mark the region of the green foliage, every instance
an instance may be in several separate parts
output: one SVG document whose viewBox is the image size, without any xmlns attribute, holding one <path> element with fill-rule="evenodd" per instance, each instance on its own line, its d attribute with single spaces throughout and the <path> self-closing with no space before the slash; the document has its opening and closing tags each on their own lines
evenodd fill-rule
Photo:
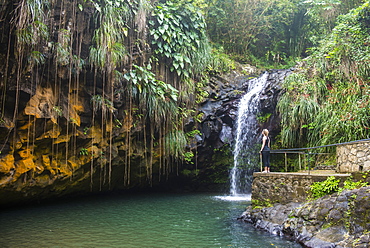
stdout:
<svg viewBox="0 0 370 248">
<path fill-rule="evenodd" d="M 223 46 L 227 53 L 235 55 L 234 58 L 242 62 L 251 62 L 252 58 L 256 58 L 260 61 L 265 61 L 272 64 L 277 62 L 281 63 L 286 58 L 290 57 L 288 48 L 292 41 L 291 34 L 289 33 L 292 29 L 294 13 L 298 11 L 299 1 L 275 1 L 265 0 L 253 1 L 249 0 L 245 1 L 231 0 L 218 0 L 214 1 L 208 1 L 209 5 L 205 9 L 208 28 L 208 33 L 212 41 Z"/>
<path fill-rule="evenodd" d="M 260 113 L 261 114 L 257 114 L 257 119 L 259 123 L 264 123 L 268 121 L 272 114 L 271 113 L 267 113 L 263 115 Z"/>
<path fill-rule="evenodd" d="M 263 208 L 272 207 L 273 205 L 270 201 L 270 199 L 265 199 L 267 200 L 253 200 L 251 201 L 252 205 L 253 210 L 254 209 Z"/>
<path fill-rule="evenodd" d="M 70 30 L 61 29 L 58 33 L 58 40 L 59 42 L 54 43 L 55 57 L 56 62 L 60 65 L 63 66 L 69 65 L 71 61 L 70 60 L 71 49 L 70 42 L 71 37 Z"/>
<path fill-rule="evenodd" d="M 126 49 L 124 45 L 124 40 L 128 33 L 128 26 L 126 22 L 130 17 L 130 10 L 128 4 L 124 1 L 120 0 L 116 1 L 96 1 L 90 0 L 97 11 L 96 14 L 95 25 L 99 27 L 94 31 L 94 35 L 92 40 L 94 45 L 90 47 L 90 53 L 89 60 L 92 65 L 102 70 L 107 70 L 108 73 L 112 72 L 116 67 L 122 65 L 127 55 Z"/>
<path fill-rule="evenodd" d="M 18 10 L 18 19 L 16 22 L 17 31 L 16 29 L 17 39 L 18 43 L 22 45 L 38 45 L 41 40 L 48 38 L 48 29 L 44 22 L 45 14 L 44 9 L 47 9 L 49 5 L 49 1 L 43 0 L 27 0 L 29 1 L 24 1 L 18 5 L 17 12 Z"/>
<path fill-rule="evenodd" d="M 185 169 L 181 171 L 181 174 L 187 177 L 196 177 L 198 176 L 200 171 L 197 169 L 193 170 Z"/>
<path fill-rule="evenodd" d="M 176 72 L 177 75 L 186 78 L 204 71 L 208 63 L 209 45 L 205 33 L 205 22 L 203 17 L 196 7 L 191 4 L 180 1 L 167 1 L 157 6 L 153 13 L 154 18 L 149 22 L 150 26 L 150 31 L 155 57 L 170 61 L 170 70 Z"/>
<path fill-rule="evenodd" d="M 173 130 L 166 134 L 165 139 L 165 146 L 166 150 L 170 152 L 170 154 L 176 158 L 182 158 L 184 155 L 185 148 L 187 143 L 186 137 L 183 131 L 181 130 Z M 186 155 L 189 156 L 189 155 L 190 154 Z"/>
<path fill-rule="evenodd" d="M 62 116 L 63 115 L 63 111 L 61 107 L 59 106 L 53 106 L 53 108 L 52 108 L 56 115 L 58 116 Z"/>
<path fill-rule="evenodd" d="M 344 190 L 350 190 L 357 189 L 359 188 L 368 186 L 368 183 L 361 180 L 356 182 L 351 179 L 353 178 L 349 177 L 344 183 L 343 187 L 339 188 L 338 192 L 342 192 Z"/>
<path fill-rule="evenodd" d="M 48 29 L 46 25 L 40 21 L 36 21 L 31 24 L 27 26 L 22 29 L 18 29 L 17 32 L 17 39 L 18 43 L 28 45 L 38 45 L 41 39 L 45 39 L 46 40 L 49 36 Z"/>
<path fill-rule="evenodd" d="M 218 47 L 220 48 L 213 48 L 212 51 L 211 57 L 208 69 L 209 72 L 214 73 L 227 73 L 231 70 L 236 68 L 235 63 L 235 61 L 231 59 L 229 55 L 226 54 L 223 47 Z"/>
<path fill-rule="evenodd" d="M 221 147 L 222 148 L 214 149 L 212 156 L 213 157 L 205 158 L 208 160 L 202 164 L 207 164 L 206 169 L 207 167 L 206 175 L 207 179 L 206 180 L 207 182 L 216 183 L 225 183 L 229 182 L 228 173 L 233 162 L 232 150 L 231 150 L 229 145 L 226 144 Z"/>
<path fill-rule="evenodd" d="M 194 138 L 196 134 L 197 135 L 202 135 L 200 131 L 196 129 L 197 130 L 193 130 L 187 133 L 186 132 L 186 136 L 190 138 Z"/>
<path fill-rule="evenodd" d="M 166 119 L 171 120 L 171 116 L 176 116 L 178 112 L 177 106 L 176 104 L 178 96 L 178 90 L 171 85 L 164 82 L 155 78 L 155 74 L 150 71 L 151 67 L 149 63 L 148 66 L 144 67 L 138 66 L 136 65 L 132 66 L 136 69 L 130 71 L 124 75 L 125 79 L 132 83 L 132 90 L 133 96 L 135 96 L 141 106 L 145 109 L 149 116 L 156 125 L 160 125 L 161 122 Z"/>
<path fill-rule="evenodd" d="M 29 56 L 28 61 L 31 65 L 40 65 L 45 63 L 45 55 L 38 51 L 32 51 Z"/>
<path fill-rule="evenodd" d="M 282 0 L 278 1 L 270 0 L 208 0 L 206 5 L 202 5 L 206 17 L 208 34 L 213 43 L 223 46 L 228 54 L 232 54 L 234 59 L 243 63 L 251 63 L 265 67 L 291 67 L 299 57 L 307 56 L 307 49 L 318 44 L 319 40 L 328 35 L 334 26 L 338 16 L 346 13 L 351 9 L 358 6 L 362 3 L 362 0 L 345 0 L 341 1 L 335 0 L 310 0 L 306 1 L 298 0 Z"/>
<path fill-rule="evenodd" d="M 184 160 L 188 163 L 192 164 L 195 162 L 192 162 L 192 160 L 194 156 L 193 152 L 185 152 L 184 155 Z"/>
<path fill-rule="evenodd" d="M 281 115 L 282 130 L 281 133 L 283 146 L 302 146 L 307 140 L 302 139 L 302 136 L 307 133 L 307 127 L 312 125 L 313 121 L 319 110 L 319 105 L 318 98 L 321 94 L 322 88 L 320 82 L 315 85 L 306 79 L 305 75 L 301 74 L 295 74 L 295 73 L 288 76 L 283 83 L 283 88 L 285 89 L 285 93 L 279 100 L 277 107 Z"/>
<path fill-rule="evenodd" d="M 311 194 L 314 199 L 316 199 L 322 197 L 326 195 L 331 194 L 338 191 L 339 189 L 339 184 L 340 180 L 335 178 L 334 176 L 329 176 L 325 181 L 319 182 L 315 182 L 310 186 L 311 190 Z"/>
<path fill-rule="evenodd" d="M 369 6 L 368 2 L 362 6 L 339 18 L 338 24 L 330 35 L 321 44 L 307 61 L 308 65 L 312 66 L 312 70 L 291 74 L 284 84 L 285 93 L 281 98 L 278 105 L 282 118 L 282 143 L 286 146 L 311 146 L 332 144 L 361 139 L 370 138 L 370 111 L 368 107 L 370 103 L 370 69 L 369 65 L 370 57 L 370 47 L 364 44 L 370 42 L 368 34 L 370 30 L 368 23 Z"/>
<path fill-rule="evenodd" d="M 86 135 L 87 135 L 88 132 L 90 128 L 89 127 L 85 127 L 83 130 L 83 134 Z"/>
<path fill-rule="evenodd" d="M 315 182 L 310 186 L 311 188 L 311 196 L 315 199 L 322 197 L 326 195 L 331 194 L 337 192 L 341 192 L 344 190 L 351 190 L 367 186 L 369 184 L 366 182 L 361 181 L 363 180 L 357 181 L 358 182 L 353 181 L 352 177 L 347 178 L 343 184 L 343 187 L 339 187 L 340 179 L 337 179 L 333 176 L 329 176 L 325 181 L 319 182 Z"/>
<path fill-rule="evenodd" d="M 133 65 L 135 69 L 131 71 L 124 75 L 124 78 L 129 81 L 131 81 L 136 88 L 137 89 L 133 91 L 135 95 L 145 92 L 152 93 L 156 95 L 156 96 L 164 101 L 168 101 L 170 100 L 177 101 L 178 91 L 173 86 L 162 81 L 156 79 L 154 73 L 150 71 L 151 67 L 149 64 L 146 68 L 141 66 Z"/>
<path fill-rule="evenodd" d="M 83 156 L 87 156 L 89 153 L 88 149 L 86 148 L 81 148 L 79 154 Z"/>
<path fill-rule="evenodd" d="M 97 94 L 98 95 L 93 95 L 90 101 L 93 105 L 93 109 L 95 113 L 96 112 L 99 110 L 101 110 L 104 112 L 102 113 L 107 113 L 111 112 L 112 113 L 116 110 L 113 105 L 113 104 L 109 99 L 105 98 L 101 95 Z"/>
</svg>

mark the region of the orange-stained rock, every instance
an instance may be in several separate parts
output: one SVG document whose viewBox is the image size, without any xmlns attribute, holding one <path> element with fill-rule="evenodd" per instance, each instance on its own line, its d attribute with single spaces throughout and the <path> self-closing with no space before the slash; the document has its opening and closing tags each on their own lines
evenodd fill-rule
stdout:
<svg viewBox="0 0 370 248">
<path fill-rule="evenodd" d="M 29 121 L 31 122 L 28 122 L 24 125 L 20 127 L 18 127 L 18 130 L 24 130 L 32 128 L 34 122 L 33 121 Z"/>
<path fill-rule="evenodd" d="M 33 160 L 32 157 L 28 157 L 28 158 L 23 159 L 17 162 L 16 163 L 16 167 L 14 177 L 14 181 L 18 179 L 21 175 L 35 168 L 35 165 Z"/>
<path fill-rule="evenodd" d="M 54 123 L 51 121 L 49 121 L 46 126 L 46 129 L 44 133 L 43 134 L 36 138 L 36 140 L 40 140 L 48 138 L 52 138 L 54 139 L 58 138 L 61 132 L 61 129 L 59 125 Z"/>
<path fill-rule="evenodd" d="M 68 113 L 70 121 L 78 126 L 80 126 L 81 122 L 79 114 L 80 113 L 84 111 L 84 107 L 77 93 L 73 93 L 75 94 L 70 94 L 69 105 L 69 113 Z"/>
<path fill-rule="evenodd" d="M 90 146 L 92 147 L 88 147 L 87 149 L 89 153 L 90 155 L 91 153 L 92 158 L 95 158 L 101 155 L 102 152 L 101 149 L 100 149 L 96 146 Z"/>
<path fill-rule="evenodd" d="M 15 168 L 14 161 L 14 156 L 10 154 L 8 154 L 0 159 L 0 172 L 6 174 L 8 173 Z"/>
<path fill-rule="evenodd" d="M 24 131 L 19 131 L 18 134 L 18 140 L 16 141 L 19 141 L 17 145 L 17 148 L 20 149 L 24 145 L 22 144 L 28 142 L 32 139 L 31 135 L 31 131 L 27 130 L 22 130 Z M 18 145 L 21 144 L 21 146 Z M 31 128 L 30 130 L 32 130 Z"/>
<path fill-rule="evenodd" d="M 25 149 L 18 152 L 18 153 L 20 157 L 24 159 L 32 156 L 31 151 L 31 149 Z"/>
<path fill-rule="evenodd" d="M 68 136 L 66 135 L 62 135 L 58 136 L 58 138 L 52 143 L 57 144 L 62 143 L 69 142 L 70 138 L 72 135 L 73 134 L 68 134 Z"/>
<path fill-rule="evenodd" d="M 66 165 L 65 161 L 58 161 L 60 162 L 58 168 L 58 176 L 61 177 L 68 177 L 72 176 L 72 171 L 69 165 L 69 163 L 67 164 Z"/>
<path fill-rule="evenodd" d="M 51 174 L 51 175 L 55 175 L 56 173 L 54 169 L 53 169 L 51 164 L 50 157 L 47 155 L 42 155 L 42 163 L 45 169 L 49 170 Z"/>
<path fill-rule="evenodd" d="M 71 104 L 74 110 L 79 113 L 84 112 L 84 107 L 82 103 L 81 99 L 77 94 L 73 94 L 71 97 Z"/>
<path fill-rule="evenodd" d="M 42 176 L 37 176 L 39 177 L 35 178 L 35 182 L 36 181 L 38 186 L 43 186 L 45 187 L 53 183 L 53 179 L 52 181 L 48 175 L 40 175 Z"/>
<path fill-rule="evenodd" d="M 68 165 L 72 168 L 72 172 L 73 171 L 77 170 L 80 166 L 78 159 L 74 156 L 68 159 Z"/>
<path fill-rule="evenodd" d="M 132 116 L 128 115 L 127 114 L 124 118 L 124 120 L 123 120 L 121 129 L 123 129 L 123 132 L 129 132 L 131 129 L 133 125 L 133 120 Z"/>
<path fill-rule="evenodd" d="M 98 126 L 92 126 L 90 129 L 90 135 L 92 139 L 93 144 L 99 144 L 100 147 L 104 147 L 108 146 L 108 141 L 107 137 L 103 137 L 108 134 L 107 133 L 102 131 L 102 129 Z"/>
<path fill-rule="evenodd" d="M 106 132 L 111 133 L 109 132 L 113 132 L 112 131 L 115 126 L 114 123 L 111 122 L 113 121 L 107 120 L 106 119 L 105 126 Z"/>
<path fill-rule="evenodd" d="M 53 114 L 52 115 L 52 110 L 54 106 L 55 100 L 55 98 L 53 92 L 51 88 L 43 88 L 39 86 L 36 90 L 35 95 L 33 95 L 27 104 L 26 108 L 24 109 L 24 113 L 27 115 L 33 115 L 37 117 L 35 118 L 51 118 Z"/>
</svg>

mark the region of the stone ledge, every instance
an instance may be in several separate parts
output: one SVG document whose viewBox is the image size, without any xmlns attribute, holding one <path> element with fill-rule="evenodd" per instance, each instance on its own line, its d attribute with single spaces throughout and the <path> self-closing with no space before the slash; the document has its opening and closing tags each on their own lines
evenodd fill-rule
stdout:
<svg viewBox="0 0 370 248">
<path fill-rule="evenodd" d="M 252 201 L 255 201 L 263 203 L 274 204 L 276 203 L 285 204 L 292 202 L 304 202 L 309 195 L 310 187 L 312 183 L 326 180 L 330 176 L 334 176 L 343 182 L 352 174 L 324 173 L 319 175 L 317 171 L 314 173 L 294 173 L 274 172 L 268 173 L 256 172 L 253 174 L 252 193 Z"/>
<path fill-rule="evenodd" d="M 273 176 L 288 176 L 286 177 L 293 176 L 291 177 L 298 176 L 310 176 L 314 177 L 319 176 L 319 177 L 323 176 L 326 177 L 330 176 L 343 177 L 347 177 L 351 175 L 350 173 L 332 173 L 315 171 L 311 171 L 309 174 L 306 172 L 269 172 L 271 173 L 255 172 L 253 173 L 253 177 L 262 176 L 268 176 L 266 177 Z"/>
</svg>

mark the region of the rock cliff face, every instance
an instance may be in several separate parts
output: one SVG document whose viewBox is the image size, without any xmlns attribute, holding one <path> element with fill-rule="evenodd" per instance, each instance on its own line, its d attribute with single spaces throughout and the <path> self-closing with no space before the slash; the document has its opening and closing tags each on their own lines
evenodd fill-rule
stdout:
<svg viewBox="0 0 370 248">
<path fill-rule="evenodd" d="M 253 224 L 257 228 L 263 229 L 273 234 L 284 236 L 296 241 L 306 247 L 314 248 L 343 247 L 369 247 L 370 243 L 370 226 L 369 222 L 370 206 L 369 198 L 370 196 L 370 187 L 364 187 L 362 188 L 349 191 L 344 191 L 339 194 L 336 193 L 332 195 L 323 197 L 311 202 L 303 203 L 290 203 L 285 205 L 277 204 L 273 207 L 258 209 L 252 209 L 250 206 L 243 214 L 240 219 Z"/>
<path fill-rule="evenodd" d="M 20 93 L 24 96 L 20 98 L 16 130 L 11 120 L 12 116 L 11 112 L 5 116 L 1 128 L 2 151 L 0 161 L 0 204 L 47 198 L 55 196 L 95 191 L 143 187 L 150 186 L 146 178 L 149 160 L 145 158 L 145 152 L 140 143 L 132 142 L 129 147 L 127 139 L 135 140 L 136 136 L 144 133 L 143 126 L 139 123 L 134 127 L 129 116 L 122 116 L 124 121 L 118 125 L 111 120 L 103 120 L 99 114 L 93 123 L 93 109 L 88 99 L 92 93 L 89 87 L 81 87 L 74 92 L 68 92 L 61 88 L 57 96 L 52 87 L 38 86 L 33 90 L 22 83 Z M 228 178 L 228 167 L 232 163 L 230 154 L 234 139 L 233 133 L 238 101 L 248 87 L 248 77 L 235 72 L 228 76 L 212 78 L 207 90 L 211 97 L 200 105 L 199 110 L 203 115 L 200 123 L 190 120 L 185 128 L 191 130 L 196 126 L 200 131 L 189 149 L 197 150 L 197 165 L 190 164 L 183 168 L 193 169 L 197 167 L 200 172 L 194 180 L 195 187 L 216 182 L 226 183 Z M 270 71 L 269 83 L 261 99 L 261 112 L 272 113 L 272 117 L 265 123 L 261 123 L 256 129 L 265 127 L 278 131 L 278 120 L 275 108 L 277 99 L 280 93 L 280 84 L 290 70 Z M 161 183 L 156 165 L 160 158 L 156 157 L 151 161 L 156 185 Z M 56 97 L 63 99 L 60 110 L 55 107 Z M 15 102 L 7 102 L 9 109 Z M 130 182 L 125 181 L 124 177 L 130 177 Z M 130 137 L 126 136 L 130 128 Z M 62 116 L 69 116 L 69 121 Z M 10 90 L 6 94 L 13 94 Z M 128 149 L 132 150 L 128 156 Z"/>
<path fill-rule="evenodd" d="M 210 83 L 208 90 L 210 96 L 205 102 L 200 105 L 199 110 L 204 113 L 203 119 L 201 125 L 201 130 L 204 135 L 201 142 L 201 146 L 205 147 L 209 144 L 213 144 L 213 148 L 219 148 L 226 144 L 233 145 L 234 139 L 234 123 L 237 117 L 237 112 L 239 100 L 248 89 L 248 81 L 251 77 L 235 73 L 222 77 L 213 78 Z M 270 117 L 258 124 L 255 128 L 256 130 L 266 128 L 272 131 L 273 138 L 280 130 L 280 121 L 278 113 L 276 111 L 276 107 L 281 91 L 281 85 L 285 77 L 290 74 L 292 70 L 272 70 L 267 73 L 269 73 L 266 86 L 260 97 L 259 112 L 261 116 L 268 114 Z"/>
<path fill-rule="evenodd" d="M 235 137 L 236 121 L 239 101 L 248 89 L 249 80 L 257 76 L 249 76 L 238 73 L 234 72 L 228 75 L 213 77 L 210 82 L 207 89 L 210 97 L 200 104 L 198 110 L 203 113 L 202 120 L 198 127 L 202 134 L 196 137 L 196 150 L 198 155 L 197 160 L 205 169 L 205 173 L 199 177 L 199 181 L 206 181 L 210 179 L 227 183 L 224 179 L 229 180 L 225 175 L 228 175 L 230 169 L 233 164 L 232 148 L 235 142 Z M 269 116 L 268 118 L 256 124 L 255 129 L 259 132 L 264 128 L 269 129 L 273 140 L 280 130 L 280 122 L 279 115 L 276 110 L 276 106 L 281 93 L 281 85 L 284 80 L 292 71 L 292 68 L 287 70 L 269 70 L 268 74 L 266 86 L 260 97 L 258 114 L 261 116 Z M 198 125 L 193 121 L 189 122 L 188 127 L 192 128 L 192 125 Z M 258 75 L 257 71 L 252 68 L 248 70 Z M 262 71 L 258 73 L 262 76 Z"/>
<path fill-rule="evenodd" d="M 66 195 L 118 189 L 141 189 L 174 182 L 186 183 L 192 187 L 196 185 L 226 182 L 230 163 L 230 148 L 233 143 L 233 128 L 238 101 L 248 86 L 248 77 L 236 72 L 226 76 L 214 76 L 207 87 L 209 98 L 199 106 L 197 120 L 183 117 L 190 114 L 184 112 L 181 121 L 171 116 L 172 111 L 168 106 L 178 109 L 182 103 L 190 110 L 194 110 L 188 106 L 193 99 L 181 100 L 171 106 L 171 92 L 167 89 L 171 83 L 181 90 L 180 79 L 167 65 L 168 60 L 158 60 L 151 72 L 142 68 L 144 75 L 133 73 L 133 65 L 146 65 L 153 49 L 145 41 L 143 27 L 139 27 L 134 18 L 126 23 L 130 28 L 125 27 L 120 42 L 114 42 L 114 50 L 106 51 L 108 40 L 98 44 L 97 37 L 110 20 L 103 18 L 100 6 L 87 1 L 55 0 L 33 5 L 33 1 L 3 1 L 0 5 L 0 30 L 2 34 L 0 44 L 0 76 L 0 205 L 39 200 Z M 277 131 L 279 122 L 275 111 L 276 101 L 281 91 L 280 83 L 290 70 L 272 70 L 270 74 L 270 82 L 261 99 L 261 112 L 271 114 L 270 119 L 256 128 L 267 127 Z M 152 71 L 156 72 L 165 92 L 159 92 L 161 101 L 154 107 L 147 94 L 139 100 L 133 95 L 143 93 L 141 88 L 134 88 L 125 75 L 129 73 L 144 78 L 150 76 L 155 81 Z M 186 137 L 178 135 L 174 130 L 182 134 L 200 130 L 190 141 L 186 151 L 196 156 L 185 161 L 177 149 L 175 140 L 184 141 Z M 138 6 L 129 1 L 122 1 L 128 4 L 130 14 L 140 13 L 140 20 L 145 21 L 148 13 L 137 11 Z M 163 108 L 158 115 L 151 107 Z M 249 74 L 258 76 L 259 72 L 251 70 Z M 185 146 L 186 141 L 180 144 Z"/>
</svg>

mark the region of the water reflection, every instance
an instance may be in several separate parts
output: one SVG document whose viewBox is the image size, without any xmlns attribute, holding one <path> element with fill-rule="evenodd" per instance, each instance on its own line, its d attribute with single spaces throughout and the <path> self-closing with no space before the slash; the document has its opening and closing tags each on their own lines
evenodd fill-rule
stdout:
<svg viewBox="0 0 370 248">
<path fill-rule="evenodd" d="M 152 194 L 145 195 L 86 198 L 76 201 L 21 209 L 4 211 L 0 213 L 1 224 L 0 241 L 0 247 L 4 248 L 33 247 L 119 247 L 127 248 L 142 247 L 241 247 L 251 248 L 270 247 L 272 243 L 276 247 L 299 247 L 301 246 L 256 230 L 248 224 L 236 220 L 250 202 L 247 194 L 240 200 L 232 199 L 227 196 L 221 196 L 205 194 Z"/>
</svg>

